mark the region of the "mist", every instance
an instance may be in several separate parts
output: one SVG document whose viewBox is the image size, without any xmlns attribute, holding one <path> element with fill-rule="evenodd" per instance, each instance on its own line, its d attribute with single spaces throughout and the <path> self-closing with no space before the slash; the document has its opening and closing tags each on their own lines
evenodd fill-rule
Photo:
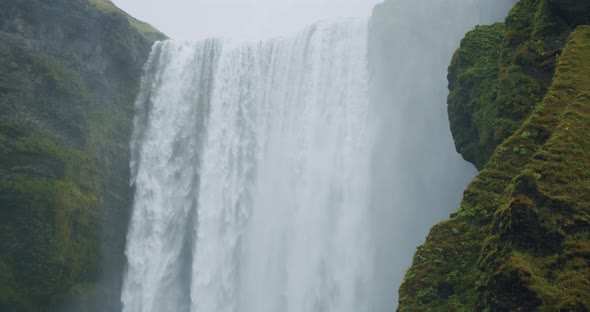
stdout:
<svg viewBox="0 0 590 312">
<path fill-rule="evenodd" d="M 148 22 L 173 39 L 182 40 L 196 40 L 211 37 L 223 37 L 235 40 L 242 39 L 261 39 L 279 36 L 291 35 L 320 20 L 327 20 L 348 17 L 369 16 L 374 5 L 380 2 L 379 0 L 325 0 L 319 1 L 307 0 L 158 0 L 113 0 L 115 4 L 137 18 Z"/>
<path fill-rule="evenodd" d="M 450 131 L 446 110 L 447 82 L 446 78 L 448 64 L 463 35 L 477 24 L 486 24 L 502 21 L 516 0 L 493 1 L 463 0 L 432 1 L 424 0 L 391 0 L 379 5 L 375 8 L 371 22 L 369 52 L 371 107 L 376 126 L 376 140 L 372 154 L 371 208 L 374 212 L 374 238 L 378 246 L 375 258 L 375 270 L 389 277 L 375 282 L 386 281 L 378 289 L 383 292 L 382 298 L 386 298 L 377 311 L 387 311 L 393 299 L 397 301 L 397 289 L 401 283 L 406 269 L 410 266 L 413 254 L 417 246 L 423 243 L 432 225 L 449 217 L 450 213 L 458 209 L 463 190 L 476 172 L 475 168 L 460 157 L 455 150 Z"/>
</svg>

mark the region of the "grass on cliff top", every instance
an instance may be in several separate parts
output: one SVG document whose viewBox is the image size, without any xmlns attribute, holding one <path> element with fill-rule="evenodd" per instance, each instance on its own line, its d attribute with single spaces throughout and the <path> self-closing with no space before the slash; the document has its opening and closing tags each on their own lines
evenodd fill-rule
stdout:
<svg viewBox="0 0 590 312">
<path fill-rule="evenodd" d="M 125 12 L 119 8 L 113 3 L 109 0 L 87 0 L 89 3 L 101 11 L 110 14 L 115 14 L 125 16 L 128 20 L 132 27 L 149 39 L 156 40 L 161 40 L 166 39 L 166 36 L 149 24 L 139 20 L 129 15 Z"/>
</svg>

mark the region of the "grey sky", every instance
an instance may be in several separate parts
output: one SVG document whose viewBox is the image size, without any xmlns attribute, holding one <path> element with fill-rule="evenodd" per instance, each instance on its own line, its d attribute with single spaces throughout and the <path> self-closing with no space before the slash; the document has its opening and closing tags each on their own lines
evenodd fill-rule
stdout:
<svg viewBox="0 0 590 312">
<path fill-rule="evenodd" d="M 285 35 L 295 32 L 316 21 L 342 17 L 369 16 L 373 6 L 383 0 L 111 0 L 119 7 L 135 17 L 151 24 L 169 36 L 175 39 L 193 40 L 213 36 L 222 36 L 232 38 L 260 38 L 272 36 Z"/>
</svg>

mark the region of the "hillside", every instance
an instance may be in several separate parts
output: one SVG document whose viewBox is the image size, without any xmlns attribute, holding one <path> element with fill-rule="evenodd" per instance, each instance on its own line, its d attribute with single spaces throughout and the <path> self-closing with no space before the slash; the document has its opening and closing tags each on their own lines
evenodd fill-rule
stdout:
<svg viewBox="0 0 590 312">
<path fill-rule="evenodd" d="M 0 238 L 0 311 L 51 311 L 68 304 L 75 311 L 99 310 L 99 302 L 118 302 L 121 272 L 124 259 L 123 252 L 131 195 L 128 164 L 129 159 L 128 142 L 132 126 L 133 102 L 138 90 L 142 67 L 148 56 L 154 40 L 166 38 L 150 26 L 128 16 L 107 0 L 60 0 L 48 1 L 26 0 L 0 0 Z"/>
</svg>

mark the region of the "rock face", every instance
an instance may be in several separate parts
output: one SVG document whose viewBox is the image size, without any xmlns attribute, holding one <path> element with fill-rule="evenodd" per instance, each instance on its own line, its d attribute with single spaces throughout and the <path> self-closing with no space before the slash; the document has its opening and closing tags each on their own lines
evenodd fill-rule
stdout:
<svg viewBox="0 0 590 312">
<path fill-rule="evenodd" d="M 569 24 L 548 7 L 546 3 L 535 1 L 521 1 L 513 9 L 503 24 L 478 27 L 464 38 L 451 63 L 448 76 L 450 93 L 448 99 L 448 110 L 451 128 L 457 149 L 467 161 L 472 162 L 480 171 L 493 153 L 496 147 L 515 132 L 538 102 L 542 100 L 551 83 L 557 57 L 564 45 L 571 28 Z"/>
<path fill-rule="evenodd" d="M 399 292 L 399 311 L 589 311 L 590 305 L 590 145 L 590 26 L 586 25 L 587 10 L 570 10 L 585 1 L 520 0 L 511 11 L 504 24 L 478 27 L 466 35 L 449 68 L 449 116 L 458 151 L 481 170 L 465 191 L 461 207 L 450 219 L 435 226 L 415 255 L 413 265 L 408 271 Z"/>
<path fill-rule="evenodd" d="M 568 22 L 571 26 L 575 26 L 590 23 L 590 0 L 548 0 L 549 4 L 552 10 L 553 10 L 560 16 Z"/>
<path fill-rule="evenodd" d="M 497 115 L 496 102 L 496 92 L 494 88 L 498 80 L 500 51 L 504 30 L 504 24 L 496 24 L 491 26 L 478 26 L 462 40 L 461 47 L 455 54 L 449 70 L 448 80 L 451 92 L 448 98 L 448 109 L 451 128 L 457 150 L 468 161 L 474 164 L 479 170 L 485 164 L 493 152 L 500 139 L 496 137 L 496 133 L 501 136 L 496 130 L 495 116 Z"/>
<path fill-rule="evenodd" d="M 128 140 L 132 126 L 133 102 L 138 89 L 142 66 L 148 56 L 153 40 L 166 38 L 150 26 L 129 17 L 107 0 L 0 0 L 0 238 L 0 311 L 48 311 L 63 309 L 78 311 L 111 310 L 117 308 L 119 281 L 124 258 L 123 252 L 131 195 L 128 179 Z"/>
</svg>

